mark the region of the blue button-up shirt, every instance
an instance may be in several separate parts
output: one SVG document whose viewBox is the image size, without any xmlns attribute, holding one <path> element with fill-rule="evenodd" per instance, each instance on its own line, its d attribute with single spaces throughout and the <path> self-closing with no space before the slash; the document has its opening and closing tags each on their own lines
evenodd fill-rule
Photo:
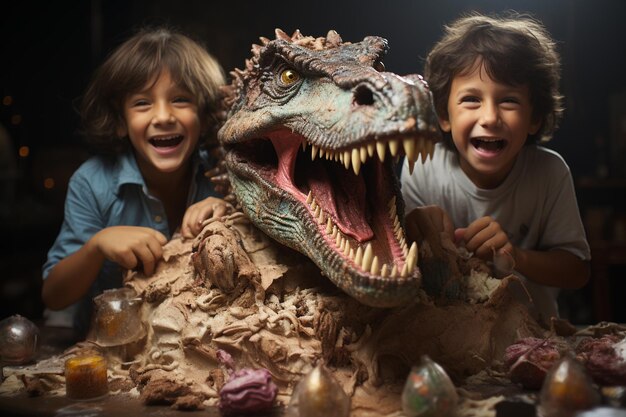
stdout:
<svg viewBox="0 0 626 417">
<path fill-rule="evenodd" d="M 83 163 L 70 179 L 65 204 L 64 219 L 59 235 L 49 251 L 47 260 L 43 267 L 43 278 L 46 279 L 53 267 L 61 260 L 80 249 L 95 233 L 107 227 L 125 225 L 149 227 L 157 230 L 167 237 L 171 238 L 166 214 L 162 202 L 149 194 L 147 187 L 139 169 L 133 153 L 129 151 L 112 160 L 101 157 L 93 157 Z M 123 270 L 119 265 L 106 260 L 100 272 L 86 296 L 69 310 L 74 313 L 74 326 L 83 332 L 89 327 L 92 299 L 106 289 L 121 287 Z M 211 196 L 218 196 L 204 172 L 212 166 L 206 152 L 199 152 L 193 159 L 193 180 L 188 195 L 187 206 Z"/>
</svg>

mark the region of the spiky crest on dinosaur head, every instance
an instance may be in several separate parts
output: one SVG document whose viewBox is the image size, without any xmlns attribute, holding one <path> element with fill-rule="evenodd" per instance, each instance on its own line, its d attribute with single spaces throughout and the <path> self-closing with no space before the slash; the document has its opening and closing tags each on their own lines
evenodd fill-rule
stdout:
<svg viewBox="0 0 626 417">
<path fill-rule="evenodd" d="M 259 69 L 259 62 L 271 40 L 265 37 L 259 37 L 262 45 L 256 44 L 252 44 L 251 50 L 252 54 L 251 58 L 245 60 L 245 69 L 236 68 L 230 72 L 231 78 L 231 84 L 222 87 L 223 97 L 222 107 L 226 110 L 231 109 L 244 90 L 248 81 L 257 77 Z M 334 30 L 329 30 L 325 37 L 303 36 L 298 28 L 290 36 L 280 28 L 275 28 L 275 40 L 281 40 L 300 47 L 316 51 L 333 49 L 343 45 L 350 45 L 350 42 L 344 42 L 339 34 Z"/>
</svg>

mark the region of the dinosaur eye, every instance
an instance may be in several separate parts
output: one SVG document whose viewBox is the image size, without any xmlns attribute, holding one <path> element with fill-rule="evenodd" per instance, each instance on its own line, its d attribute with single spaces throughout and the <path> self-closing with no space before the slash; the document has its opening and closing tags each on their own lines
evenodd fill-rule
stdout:
<svg viewBox="0 0 626 417">
<path fill-rule="evenodd" d="M 291 69 L 286 69 L 281 72 L 280 77 L 281 82 L 285 84 L 286 85 L 290 85 L 296 82 L 300 79 L 300 75 L 295 71 Z"/>
<path fill-rule="evenodd" d="M 385 66 L 383 62 L 378 60 L 373 65 L 373 67 L 376 71 L 381 72 L 385 72 Z"/>
</svg>

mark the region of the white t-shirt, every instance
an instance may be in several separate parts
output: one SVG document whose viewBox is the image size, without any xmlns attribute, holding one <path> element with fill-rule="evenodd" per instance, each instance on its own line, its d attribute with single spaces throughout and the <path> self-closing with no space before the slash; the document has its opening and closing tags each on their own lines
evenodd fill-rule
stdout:
<svg viewBox="0 0 626 417">
<path fill-rule="evenodd" d="M 507 234 L 511 243 L 520 248 L 544 251 L 554 249 L 567 250 L 583 260 L 590 260 L 590 251 L 579 212 L 573 182 L 569 168 L 561 156 L 554 151 L 538 146 L 524 146 L 518 156 L 511 172 L 502 184 L 494 189 L 482 189 L 473 184 L 460 167 L 457 153 L 445 148 L 442 143 L 437 143 L 432 161 L 427 159 L 425 163 L 416 163 L 411 176 L 405 160 L 401 174 L 402 192 L 406 206 L 406 214 L 418 206 L 437 205 L 444 209 L 450 216 L 455 228 L 465 227 L 478 218 L 489 215 L 496 220 Z M 558 289 L 537 284 L 524 279 L 533 301 L 535 312 L 545 320 L 558 315 L 556 300 Z"/>
</svg>

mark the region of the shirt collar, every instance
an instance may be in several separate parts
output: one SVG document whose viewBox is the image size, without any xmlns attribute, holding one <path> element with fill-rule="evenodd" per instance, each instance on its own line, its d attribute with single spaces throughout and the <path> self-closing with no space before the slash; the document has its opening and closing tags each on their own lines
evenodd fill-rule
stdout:
<svg viewBox="0 0 626 417">
<path fill-rule="evenodd" d="M 144 187 L 145 183 L 138 166 L 134 154 L 131 149 L 129 149 L 119 156 L 118 162 L 119 166 L 117 184 L 113 184 L 119 193 L 121 187 L 127 184 L 135 184 Z"/>
</svg>

